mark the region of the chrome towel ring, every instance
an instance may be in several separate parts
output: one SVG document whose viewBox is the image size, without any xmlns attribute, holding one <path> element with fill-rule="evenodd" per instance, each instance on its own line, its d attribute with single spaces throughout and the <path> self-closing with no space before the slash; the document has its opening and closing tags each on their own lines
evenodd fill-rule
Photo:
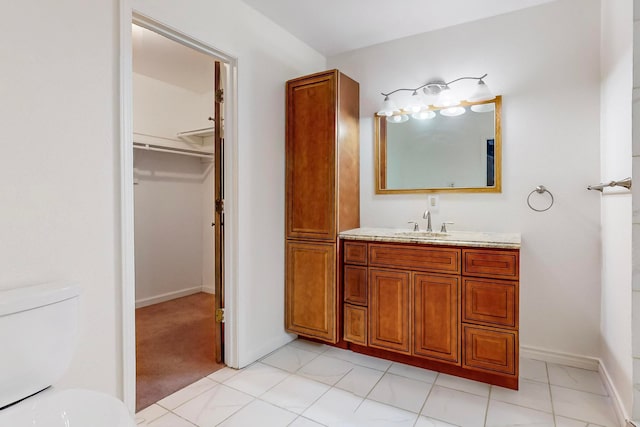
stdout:
<svg viewBox="0 0 640 427">
<path fill-rule="evenodd" d="M 552 193 L 544 186 L 543 185 L 539 185 L 532 191 L 529 194 L 527 198 L 528 207 L 537 212 L 543 212 L 548 210 L 553 206 L 554 202 L 554 197 Z M 532 206 L 531 201 L 530 202 L 531 196 L 535 193 L 541 194 L 548 193 L 551 199 L 550 198 L 550 203 L 546 208 L 542 209 L 538 209 Z"/>
</svg>

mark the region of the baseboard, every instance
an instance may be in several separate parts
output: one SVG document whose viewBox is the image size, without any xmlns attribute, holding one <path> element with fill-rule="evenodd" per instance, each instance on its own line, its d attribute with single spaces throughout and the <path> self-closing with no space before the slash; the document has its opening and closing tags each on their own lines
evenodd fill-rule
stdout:
<svg viewBox="0 0 640 427">
<path fill-rule="evenodd" d="M 140 308 L 178 298 L 194 294 L 203 291 L 202 286 L 194 287 L 166 293 L 151 297 L 138 300 L 135 301 L 136 308 Z"/>
<path fill-rule="evenodd" d="M 553 363 L 580 368 L 595 371 L 599 371 L 600 361 L 598 358 L 567 353 L 536 347 L 524 346 L 520 346 L 520 356 L 523 357 Z"/>
<path fill-rule="evenodd" d="M 598 371 L 605 386 L 609 395 L 610 395 L 613 401 L 616 414 L 620 426 L 631 426 L 635 425 L 627 421 L 630 419 L 629 414 L 626 413 L 619 394 L 613 383 L 604 363 L 600 360 L 599 367 Z"/>
<path fill-rule="evenodd" d="M 203 285 L 202 289 L 202 293 L 203 292 L 211 294 L 215 294 L 215 289 L 214 285 Z"/>
<path fill-rule="evenodd" d="M 536 347 L 520 346 L 520 356 L 527 358 L 532 359 L 590 370 L 598 372 L 613 402 L 616 415 L 619 425 L 624 427 L 629 426 L 633 426 L 633 424 L 628 423 L 629 417 L 625 410 L 618 392 L 614 385 L 603 361 L 599 358 L 554 351 Z"/>
</svg>

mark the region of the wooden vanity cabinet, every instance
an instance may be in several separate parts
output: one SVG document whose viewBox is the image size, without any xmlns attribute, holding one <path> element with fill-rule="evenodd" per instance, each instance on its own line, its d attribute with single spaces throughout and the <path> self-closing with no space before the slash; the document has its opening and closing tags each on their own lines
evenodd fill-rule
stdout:
<svg viewBox="0 0 640 427">
<path fill-rule="evenodd" d="M 519 249 L 473 248 L 406 243 L 391 243 L 372 241 L 343 240 L 342 249 L 344 341 L 347 347 L 355 351 L 506 387 L 518 389 L 518 347 Z"/>
<path fill-rule="evenodd" d="M 340 337 L 339 310 L 340 301 L 339 286 L 342 271 L 337 268 L 339 251 L 338 232 L 359 227 L 359 84 L 335 69 L 287 81 L 286 87 L 286 133 L 285 262 L 285 327 L 288 332 L 336 344 Z"/>
</svg>

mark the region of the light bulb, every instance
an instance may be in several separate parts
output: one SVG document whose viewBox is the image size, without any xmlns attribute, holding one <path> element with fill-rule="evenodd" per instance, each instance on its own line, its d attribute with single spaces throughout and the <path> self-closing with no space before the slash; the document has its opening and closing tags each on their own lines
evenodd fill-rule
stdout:
<svg viewBox="0 0 640 427">
<path fill-rule="evenodd" d="M 457 106 L 456 107 L 452 107 L 441 110 L 440 109 L 440 114 L 444 116 L 451 117 L 453 117 L 461 115 L 465 113 L 466 111 L 467 110 L 463 107 Z"/>
<path fill-rule="evenodd" d="M 490 100 L 495 98 L 495 97 L 490 90 L 484 81 L 481 78 L 478 82 L 476 90 L 472 96 L 467 101 L 473 102 L 477 102 Z"/>
<path fill-rule="evenodd" d="M 453 107 L 459 105 L 460 101 L 450 88 L 449 86 L 445 86 L 441 91 L 434 105 L 438 107 Z"/>
<path fill-rule="evenodd" d="M 388 116 L 386 117 L 392 116 L 395 112 L 399 112 L 399 110 L 394 101 L 389 98 L 389 96 L 385 96 L 381 109 L 376 113 L 380 116 Z"/>
<path fill-rule="evenodd" d="M 417 91 L 414 91 L 407 105 L 403 110 L 413 113 L 417 113 L 425 107 L 424 103 L 421 98 Z"/>
<path fill-rule="evenodd" d="M 401 123 L 405 122 L 409 120 L 409 118 L 407 115 L 403 114 L 401 115 L 395 115 L 387 117 L 387 121 L 390 123 Z"/>
<path fill-rule="evenodd" d="M 485 104 L 479 104 L 473 105 L 469 108 L 474 112 L 479 113 L 489 112 L 495 110 L 495 104 L 493 103 L 487 103 Z"/>
<path fill-rule="evenodd" d="M 432 119 L 436 116 L 435 112 L 434 112 L 430 110 L 425 110 L 418 112 L 411 115 L 412 118 L 419 120 Z"/>
</svg>

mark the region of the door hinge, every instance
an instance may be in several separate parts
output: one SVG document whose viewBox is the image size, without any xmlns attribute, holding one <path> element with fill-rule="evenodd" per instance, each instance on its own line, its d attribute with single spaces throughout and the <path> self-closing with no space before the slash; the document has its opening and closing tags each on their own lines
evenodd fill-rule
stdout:
<svg viewBox="0 0 640 427">
<path fill-rule="evenodd" d="M 215 205 L 215 211 L 218 213 L 222 213 L 224 210 L 224 200 L 222 199 L 218 199 L 220 200 L 216 200 Z"/>
<path fill-rule="evenodd" d="M 222 103 L 224 102 L 224 91 L 223 89 L 219 89 L 216 91 L 215 98 L 215 102 Z"/>
<path fill-rule="evenodd" d="M 220 308 L 215 310 L 215 319 L 216 323 L 224 323 L 225 319 L 224 318 L 225 311 L 224 308 Z"/>
</svg>

